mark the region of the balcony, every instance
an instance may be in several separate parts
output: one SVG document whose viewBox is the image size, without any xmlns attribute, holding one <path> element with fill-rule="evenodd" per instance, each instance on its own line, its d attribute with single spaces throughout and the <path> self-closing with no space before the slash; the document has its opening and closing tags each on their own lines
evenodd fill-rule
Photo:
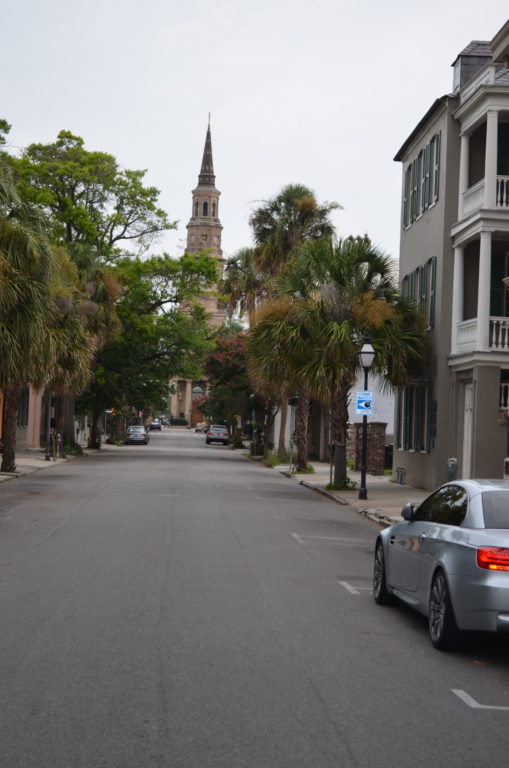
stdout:
<svg viewBox="0 0 509 768">
<path fill-rule="evenodd" d="M 484 203 L 485 195 L 485 183 L 483 178 L 463 193 L 463 215 L 466 216 L 485 207 Z M 495 208 L 500 209 L 509 210 L 509 176 L 497 176 L 496 183 L 496 187 Z"/>
<path fill-rule="evenodd" d="M 487 350 L 476 350 L 477 328 L 477 318 L 472 319 L 459 323 L 457 327 L 458 338 L 457 351 L 461 354 L 478 351 L 509 352 L 509 318 L 503 317 L 490 317 L 489 326 L 489 345 Z"/>
</svg>

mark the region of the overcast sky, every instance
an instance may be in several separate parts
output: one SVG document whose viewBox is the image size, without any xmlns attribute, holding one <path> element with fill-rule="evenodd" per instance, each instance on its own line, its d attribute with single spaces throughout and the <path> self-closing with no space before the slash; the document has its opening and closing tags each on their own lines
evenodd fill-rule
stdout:
<svg viewBox="0 0 509 768">
<path fill-rule="evenodd" d="M 436 98 L 452 90 L 452 61 L 472 39 L 491 40 L 509 17 L 508 6 L 498 0 L 432 0 L 419 4 L 403 0 L 365 0 L 362 4 L 344 0 L 88 0 L 4 0 L 0 21 L 1 115 L 11 123 L 10 144 L 14 150 L 35 142 L 53 142 L 62 128 L 84 137 L 86 149 L 111 152 L 125 168 L 148 169 L 147 181 L 161 190 L 160 204 L 179 225 L 177 232 L 166 235 L 159 247 L 175 255 L 182 252 L 191 211 L 191 190 L 196 186 L 210 111 L 212 115 L 212 136 L 216 185 L 222 193 L 220 209 L 225 257 L 251 243 L 248 215 L 257 202 L 277 194 L 283 185 L 299 182 L 312 188 L 320 201 L 337 201 L 344 207 L 333 216 L 339 236 L 366 234 L 387 253 L 397 257 L 399 242 L 401 168 L 392 158 L 410 132 Z"/>
</svg>

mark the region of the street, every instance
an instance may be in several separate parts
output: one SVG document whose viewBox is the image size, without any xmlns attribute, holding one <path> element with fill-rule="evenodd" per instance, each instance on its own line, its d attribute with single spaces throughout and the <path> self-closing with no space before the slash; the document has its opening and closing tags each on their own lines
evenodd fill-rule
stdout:
<svg viewBox="0 0 509 768">
<path fill-rule="evenodd" d="M 372 558 L 377 528 L 371 521 L 222 445 L 206 446 L 204 435 L 182 430 L 153 431 L 149 445 L 115 447 L 0 484 L 0 767 L 9 768 L 364 768 L 440 766 L 471 768 L 506 763 L 509 746 L 509 664 L 506 639 L 481 636 L 470 638 L 463 652 L 442 654 L 431 647 L 425 619 L 401 605 L 385 608 L 375 605 L 371 595 Z"/>
</svg>

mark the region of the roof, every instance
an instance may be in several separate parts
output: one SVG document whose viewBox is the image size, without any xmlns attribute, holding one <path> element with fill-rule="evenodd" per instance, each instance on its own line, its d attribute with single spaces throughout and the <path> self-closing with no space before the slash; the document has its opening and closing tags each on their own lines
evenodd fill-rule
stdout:
<svg viewBox="0 0 509 768">
<path fill-rule="evenodd" d="M 396 162 L 402 160 L 406 150 L 413 140 L 423 127 L 446 101 L 450 96 L 445 95 L 435 100 L 435 101 L 427 112 L 415 127 L 404 143 L 398 151 L 394 158 Z"/>
<path fill-rule="evenodd" d="M 461 56 L 484 57 L 491 59 L 492 57 L 492 53 L 489 41 L 482 41 L 474 40 L 469 43 L 456 57 L 455 61 Z"/>
</svg>

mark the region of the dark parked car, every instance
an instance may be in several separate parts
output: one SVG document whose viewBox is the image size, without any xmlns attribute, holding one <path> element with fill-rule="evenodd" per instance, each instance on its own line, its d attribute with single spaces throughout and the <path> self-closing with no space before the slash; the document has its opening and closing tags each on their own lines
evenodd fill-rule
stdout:
<svg viewBox="0 0 509 768">
<path fill-rule="evenodd" d="M 209 444 L 213 442 L 220 442 L 225 445 L 229 445 L 229 435 L 226 426 L 222 425 L 211 425 L 208 430 L 206 434 L 206 444 Z"/>
<path fill-rule="evenodd" d="M 125 444 L 148 444 L 150 438 L 147 430 L 142 426 L 130 426 L 126 431 Z"/>
<path fill-rule="evenodd" d="M 436 648 L 444 650 L 455 648 L 462 630 L 501 632 L 509 632 L 509 480 L 456 480 L 443 485 L 416 507 L 409 503 L 402 510 L 403 520 L 378 533 L 375 549 L 373 591 L 375 602 L 387 605 L 395 596 L 428 617 L 430 640 Z"/>
</svg>

